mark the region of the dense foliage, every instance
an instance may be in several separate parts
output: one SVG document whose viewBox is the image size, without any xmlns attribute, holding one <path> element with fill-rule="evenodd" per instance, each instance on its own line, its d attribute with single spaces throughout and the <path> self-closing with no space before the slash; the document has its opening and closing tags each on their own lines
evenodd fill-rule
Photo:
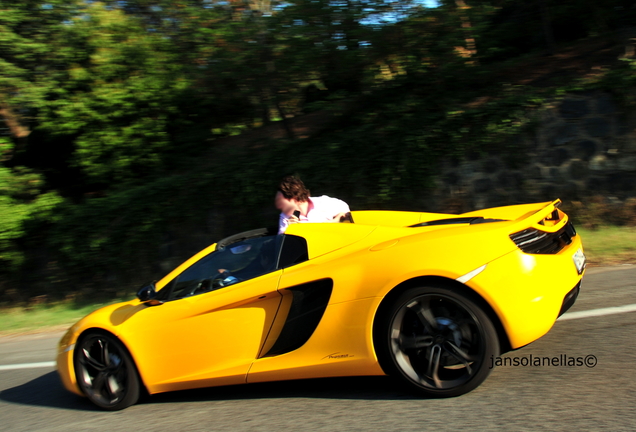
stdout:
<svg viewBox="0 0 636 432">
<path fill-rule="evenodd" d="M 621 29 L 635 20 L 636 10 L 631 1 L 543 0 L 524 2 L 509 0 L 442 0 L 434 7 L 418 1 L 346 0 L 179 0 L 92 1 L 88 0 L 0 0 L 0 302 L 18 302 L 43 293 L 54 299 L 72 293 L 120 295 L 130 292 L 130 284 L 166 271 L 178 259 L 235 230 L 276 223 L 272 197 L 276 182 L 283 174 L 298 172 L 315 192 L 340 196 L 357 208 L 426 209 L 426 193 L 438 157 L 497 151 L 515 145 L 511 137 L 532 123 L 531 111 L 540 107 L 546 98 L 558 95 L 560 86 L 529 88 L 499 76 L 512 59 L 545 54 L 573 41 L 612 33 L 620 43 Z M 609 73 L 604 85 L 615 88 L 635 85 L 636 69 L 628 60 Z M 292 118 L 309 113 L 322 113 L 323 131 L 306 139 L 292 124 Z M 284 137 L 231 141 L 228 137 L 275 123 L 280 124 Z"/>
</svg>

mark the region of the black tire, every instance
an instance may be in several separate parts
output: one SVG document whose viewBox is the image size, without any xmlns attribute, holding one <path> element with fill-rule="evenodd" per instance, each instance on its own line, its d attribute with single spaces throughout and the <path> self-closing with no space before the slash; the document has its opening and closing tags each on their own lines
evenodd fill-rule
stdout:
<svg viewBox="0 0 636 432">
<path fill-rule="evenodd" d="M 482 383 L 490 373 L 492 357 L 499 355 L 499 342 L 495 328 L 486 314 L 468 294 L 461 294 L 449 287 L 439 286 L 409 288 L 386 308 L 382 309 L 374 326 L 374 341 L 380 365 L 388 375 L 399 377 L 413 389 L 433 397 L 454 397 L 470 392 Z"/>
<path fill-rule="evenodd" d="M 74 365 L 77 381 L 80 388 L 90 401 L 102 409 L 113 411 L 123 409 L 136 403 L 140 395 L 140 382 L 137 370 L 127 350 L 119 340 L 109 333 L 97 331 L 89 331 L 81 337 L 76 346 L 74 354 Z"/>
</svg>

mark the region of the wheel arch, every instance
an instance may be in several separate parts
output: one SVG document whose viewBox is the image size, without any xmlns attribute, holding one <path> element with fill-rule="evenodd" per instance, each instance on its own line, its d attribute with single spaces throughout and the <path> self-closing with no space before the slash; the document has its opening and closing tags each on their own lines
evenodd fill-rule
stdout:
<svg viewBox="0 0 636 432">
<path fill-rule="evenodd" d="M 498 315 L 486 300 L 477 292 L 465 284 L 449 278 L 435 275 L 415 277 L 402 282 L 390 290 L 383 298 L 374 315 L 373 328 L 373 338 L 375 346 L 375 336 L 378 330 L 376 326 L 379 320 L 378 319 L 397 299 L 400 295 L 409 289 L 422 286 L 432 285 L 443 286 L 468 297 L 478 305 L 486 314 L 495 328 L 499 342 L 501 354 L 512 350 L 509 338 Z"/>
<path fill-rule="evenodd" d="M 141 386 L 141 388 L 145 396 L 150 394 L 147 387 L 143 377 L 140 371 L 135 358 L 125 342 L 114 333 L 108 330 L 101 327 L 88 327 L 81 331 L 78 335 L 76 339 L 75 346 L 79 347 L 83 339 L 88 333 L 93 332 L 105 334 L 110 336 L 114 338 L 119 342 L 126 352 L 130 357 L 137 373 Z M 73 362 L 73 372 L 77 375 L 77 371 L 75 370 L 74 361 Z M 75 353 L 72 358 L 75 359 Z M 82 389 L 78 384 L 78 388 Z"/>
</svg>

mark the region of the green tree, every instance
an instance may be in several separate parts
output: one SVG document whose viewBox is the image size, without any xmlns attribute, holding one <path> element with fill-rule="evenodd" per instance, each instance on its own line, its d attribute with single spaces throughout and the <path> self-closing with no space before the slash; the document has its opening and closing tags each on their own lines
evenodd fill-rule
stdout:
<svg viewBox="0 0 636 432">
<path fill-rule="evenodd" d="M 37 109 L 45 102 L 48 91 L 57 86 L 56 75 L 61 60 L 59 51 L 51 48 L 61 42 L 65 20 L 70 18 L 78 9 L 76 2 L 60 0 L 3 0 L 0 16 L 0 116 L 8 130 L 7 133 L 11 138 L 15 145 L 10 155 L 4 155 L 12 159 L 24 148 L 37 117 Z"/>
</svg>

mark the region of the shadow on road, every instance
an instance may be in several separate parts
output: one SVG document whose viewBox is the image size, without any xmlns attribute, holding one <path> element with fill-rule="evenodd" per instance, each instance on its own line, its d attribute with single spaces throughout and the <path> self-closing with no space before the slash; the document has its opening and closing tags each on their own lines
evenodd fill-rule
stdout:
<svg viewBox="0 0 636 432">
<path fill-rule="evenodd" d="M 98 409 L 87 400 L 71 393 L 64 389 L 57 372 L 53 371 L 47 373 L 24 384 L 4 390 L 0 392 L 0 400 L 17 404 L 76 410 L 96 410 Z"/>
<path fill-rule="evenodd" d="M 389 377 L 346 377 L 264 383 L 199 389 L 165 393 L 144 398 L 142 403 L 154 404 L 230 400 L 310 398 L 329 399 L 388 400 L 420 399 L 419 395 L 410 393 Z M 0 400 L 16 404 L 85 411 L 100 411 L 86 399 L 75 395 L 64 389 L 56 372 L 49 372 L 24 384 L 0 392 Z"/>
<path fill-rule="evenodd" d="M 342 378 L 327 378 L 304 380 L 287 381 L 207 388 L 166 393 L 156 395 L 146 398 L 145 402 L 149 404 L 225 400 L 266 399 L 283 399 L 306 398 L 355 400 L 395 400 L 422 399 L 422 397 L 407 390 L 390 377 L 346 377 Z"/>
</svg>

